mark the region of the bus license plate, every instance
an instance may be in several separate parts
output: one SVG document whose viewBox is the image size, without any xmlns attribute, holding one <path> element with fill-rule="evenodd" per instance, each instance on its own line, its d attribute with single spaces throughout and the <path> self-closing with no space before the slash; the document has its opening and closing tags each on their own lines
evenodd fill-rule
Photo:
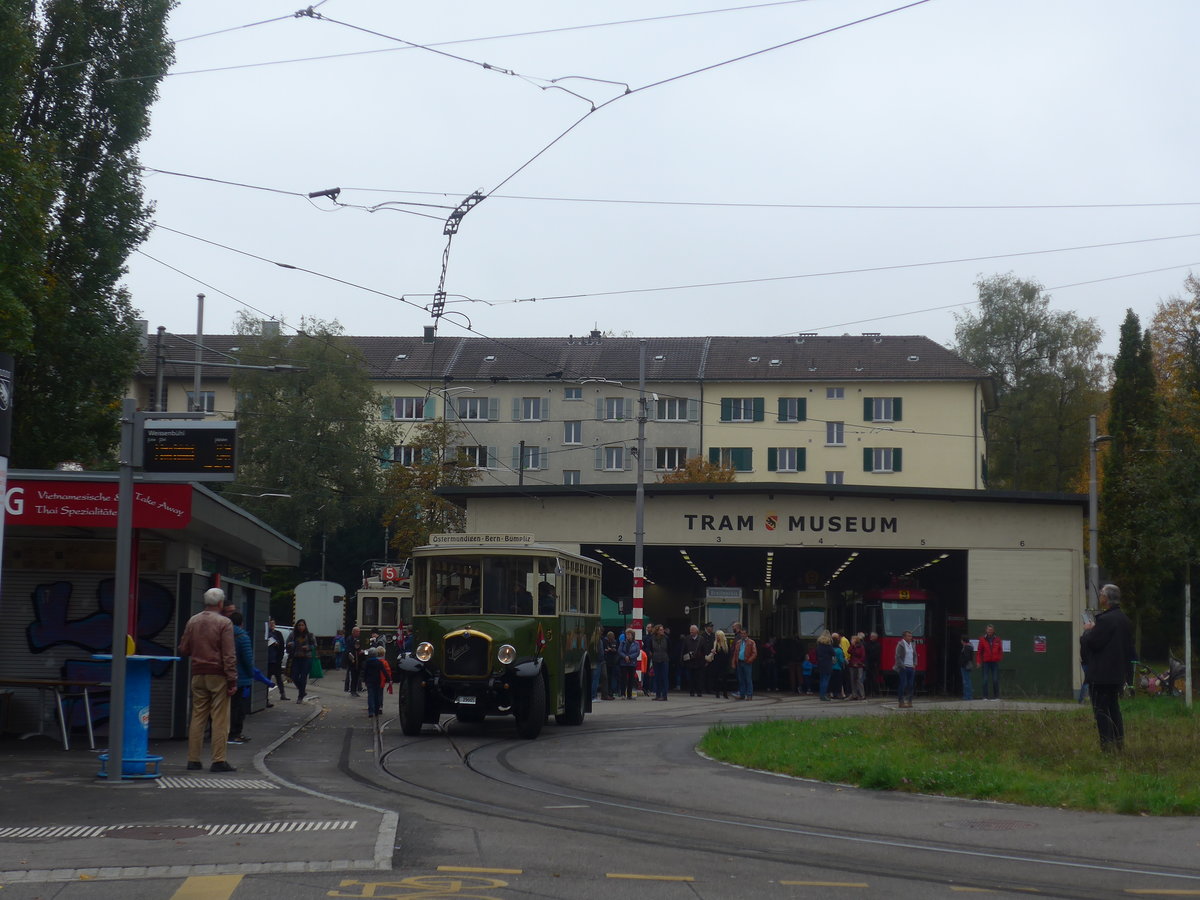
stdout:
<svg viewBox="0 0 1200 900">
<path fill-rule="evenodd" d="M 462 705 L 476 705 L 476 697 L 472 695 L 464 695 L 456 698 L 456 703 Z"/>
</svg>

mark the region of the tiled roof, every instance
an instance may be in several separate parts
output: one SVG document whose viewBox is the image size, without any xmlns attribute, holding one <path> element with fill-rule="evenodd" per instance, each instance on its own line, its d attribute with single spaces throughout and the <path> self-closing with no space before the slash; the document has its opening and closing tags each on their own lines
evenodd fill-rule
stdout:
<svg viewBox="0 0 1200 900">
<path fill-rule="evenodd" d="M 647 382 L 843 380 L 986 380 L 986 374 L 927 337 L 866 334 L 837 336 L 806 335 L 787 337 L 645 337 Z M 430 342 L 419 336 L 346 336 L 362 353 L 372 380 L 437 381 L 515 381 L 604 379 L 637 383 L 641 337 L 554 337 L 484 338 L 438 335 Z M 233 371 L 221 364 L 233 362 L 249 339 L 236 335 L 203 335 L 205 376 L 228 377 Z M 165 335 L 164 358 L 190 361 L 195 355 L 194 335 Z M 156 337 L 151 335 L 138 375 L 152 377 L 155 370 Z M 167 377 L 190 376 L 195 369 L 191 365 L 167 364 Z"/>
</svg>

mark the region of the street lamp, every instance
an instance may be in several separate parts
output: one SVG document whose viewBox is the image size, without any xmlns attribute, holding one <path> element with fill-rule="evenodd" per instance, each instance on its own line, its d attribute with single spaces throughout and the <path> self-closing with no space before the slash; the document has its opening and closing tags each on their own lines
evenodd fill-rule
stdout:
<svg viewBox="0 0 1200 900">
<path fill-rule="evenodd" d="M 1098 595 L 1099 588 L 1098 581 L 1099 576 L 1098 555 L 1098 526 L 1097 522 L 1098 512 L 1097 481 L 1097 448 L 1100 443 L 1112 441 L 1111 435 L 1097 435 L 1097 417 L 1092 414 L 1089 418 L 1089 553 L 1088 576 L 1089 600 L 1094 600 Z"/>
</svg>

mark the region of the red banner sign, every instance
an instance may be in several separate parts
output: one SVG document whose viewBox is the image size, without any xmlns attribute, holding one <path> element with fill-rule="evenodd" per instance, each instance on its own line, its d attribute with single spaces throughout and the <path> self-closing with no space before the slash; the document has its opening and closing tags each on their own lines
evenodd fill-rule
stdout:
<svg viewBox="0 0 1200 900">
<path fill-rule="evenodd" d="M 14 479 L 9 481 L 5 495 L 6 524 L 18 526 L 57 526 L 68 525 L 87 528 L 116 528 L 118 512 L 118 485 L 114 482 L 32 481 Z M 144 483 L 134 485 L 133 524 L 135 528 L 182 529 L 189 524 L 191 516 L 192 486 L 187 484 Z"/>
</svg>

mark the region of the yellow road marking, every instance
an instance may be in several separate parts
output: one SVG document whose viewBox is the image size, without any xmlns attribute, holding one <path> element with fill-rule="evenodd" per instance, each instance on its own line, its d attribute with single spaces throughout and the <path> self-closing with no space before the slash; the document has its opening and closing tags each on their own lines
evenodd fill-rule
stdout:
<svg viewBox="0 0 1200 900">
<path fill-rule="evenodd" d="M 694 882 L 693 876 L 680 876 L 650 875 L 626 873 L 606 873 L 606 878 L 615 879 L 656 881 L 681 882 Z"/>
<path fill-rule="evenodd" d="M 233 875 L 193 876 L 187 878 L 176 892 L 172 895 L 171 900 L 228 900 L 241 882 L 243 875 Z"/>
<path fill-rule="evenodd" d="M 1174 889 L 1126 889 L 1125 893 L 1140 895 L 1182 896 L 1200 896 L 1200 890 Z"/>
<path fill-rule="evenodd" d="M 989 889 L 973 887 L 957 886 L 951 886 L 951 891 L 964 892 L 972 892 L 989 893 L 996 892 L 992 889 Z"/>
<path fill-rule="evenodd" d="M 803 881 L 783 880 L 778 883 L 782 885 L 800 886 L 844 887 L 863 888 L 870 886 L 866 882 L 853 882 L 809 881 Z"/>
<path fill-rule="evenodd" d="M 442 872 L 446 872 L 498 874 L 508 874 L 512 875 L 523 874 L 523 869 L 517 869 L 489 868 L 451 866 L 439 865 L 437 871 Z"/>
</svg>

